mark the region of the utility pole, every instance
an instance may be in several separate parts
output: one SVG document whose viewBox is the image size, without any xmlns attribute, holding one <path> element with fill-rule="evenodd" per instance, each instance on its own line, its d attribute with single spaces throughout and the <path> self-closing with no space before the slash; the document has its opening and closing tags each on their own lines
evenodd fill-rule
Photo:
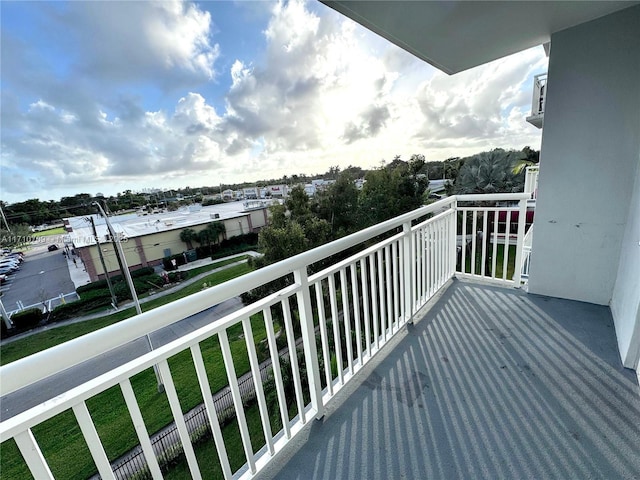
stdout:
<svg viewBox="0 0 640 480">
<path fill-rule="evenodd" d="M 0 204 L 0 213 L 7 229 L 7 232 L 8 230 L 10 234 L 11 232 L 11 231 L 6 218 L 3 210 L 2 207 L 1 202 Z"/>
<path fill-rule="evenodd" d="M 88 216 L 90 217 L 85 217 L 85 221 L 89 221 L 91 225 L 93 234 L 96 241 L 97 246 L 100 259 L 106 279 L 107 283 L 112 299 L 112 303 L 113 307 L 117 309 L 117 298 L 114 292 L 113 288 L 106 265 L 102 251 L 94 220 L 92 216 Z"/>
<path fill-rule="evenodd" d="M 142 312 L 138 297 L 132 279 L 120 241 L 119 237 L 115 231 L 104 210 L 98 202 L 92 202 L 100 211 L 104 218 L 114 245 L 114 249 L 123 275 L 127 282 L 133 299 L 137 314 L 141 314 Z M 158 367 L 154 364 L 153 366 L 157 381 L 157 387 L 159 392 L 164 392 L 164 387 Z M 150 350 L 153 350 L 153 346 L 149 334 L 145 334 Z"/>
</svg>

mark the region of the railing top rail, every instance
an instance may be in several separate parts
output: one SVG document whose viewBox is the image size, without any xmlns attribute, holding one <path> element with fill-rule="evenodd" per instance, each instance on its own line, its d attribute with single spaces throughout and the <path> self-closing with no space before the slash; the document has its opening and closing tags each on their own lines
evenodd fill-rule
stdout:
<svg viewBox="0 0 640 480">
<path fill-rule="evenodd" d="M 496 201 L 514 201 L 525 200 L 530 197 L 527 193 L 520 192 L 516 193 L 511 193 L 503 194 L 505 193 L 489 194 L 472 194 L 456 195 L 455 197 L 458 201 L 462 202 L 469 201 L 481 201 L 485 202 Z"/>
<path fill-rule="evenodd" d="M 0 368 L 0 395 L 6 395 L 45 378 L 55 373 L 100 355 L 150 333 L 273 280 L 302 269 L 325 258 L 361 243 L 422 216 L 455 206 L 456 201 L 503 201 L 527 199 L 529 194 L 516 193 L 512 194 L 472 195 L 451 196 L 329 243 L 216 286 L 135 316 L 129 319 L 104 328 L 6 365 Z"/>
</svg>

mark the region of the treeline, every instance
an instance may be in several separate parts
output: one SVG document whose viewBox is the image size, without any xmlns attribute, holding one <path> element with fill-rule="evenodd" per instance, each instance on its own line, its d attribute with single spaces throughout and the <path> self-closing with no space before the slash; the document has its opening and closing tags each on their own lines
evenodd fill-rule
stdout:
<svg viewBox="0 0 640 480">
<path fill-rule="evenodd" d="M 336 181 L 310 199 L 301 186 L 294 187 L 284 204 L 272 206 L 269 225 L 259 233 L 258 248 L 265 256 L 251 260 L 254 267 L 258 268 L 290 257 L 307 250 L 418 208 L 429 202 L 429 179 L 451 179 L 446 185 L 447 193 L 493 193 L 522 191 L 524 184 L 524 166 L 538 163 L 538 152 L 526 147 L 520 151 L 496 149 L 464 158 L 452 158 L 442 162 L 426 163 L 424 155 L 413 155 L 408 162 L 397 156 L 389 163 L 364 174 L 365 182 L 361 190 L 356 187 L 354 180 L 361 177 L 348 170 L 344 171 L 331 167 Z M 291 282 L 291 278 L 281 278 L 244 295 L 243 300 L 248 303 L 280 289 Z"/>
<path fill-rule="evenodd" d="M 346 235 L 419 207 L 425 203 L 428 184 L 426 176 L 422 173 L 426 163 L 423 155 L 414 155 L 407 163 L 397 156 L 391 163 L 378 169 L 370 171 L 364 176 L 366 181 L 360 190 L 356 187 L 352 174 L 347 171 L 340 173 L 334 183 L 310 199 L 301 186 L 294 187 L 284 205 L 271 206 L 271 219 L 269 225 L 260 232 L 259 246 L 264 255 L 262 261 L 272 263 Z"/>
<path fill-rule="evenodd" d="M 88 215 L 96 213 L 96 208 L 92 203 L 99 200 L 110 212 L 136 209 L 146 205 L 174 208 L 196 202 L 202 202 L 204 196 L 219 193 L 223 185 L 194 188 L 189 187 L 161 192 L 145 193 L 135 193 L 130 190 L 106 197 L 81 193 L 71 196 L 63 197 L 59 200 L 42 201 L 36 198 L 10 204 L 0 200 L 0 204 L 9 225 L 29 225 L 34 226 L 59 223 L 64 217 Z M 537 163 L 539 152 L 526 147 L 520 151 L 508 151 L 497 149 L 465 158 L 454 157 L 444 161 L 424 162 L 421 167 L 420 174 L 431 180 L 444 178 L 452 180 L 451 189 L 457 181 L 465 163 L 476 161 L 486 174 L 475 175 L 481 185 L 483 180 L 488 180 L 487 184 L 497 184 L 499 190 L 514 179 L 493 178 L 494 172 L 508 173 L 503 164 L 512 164 L 520 162 Z M 379 169 L 369 170 L 350 165 L 342 170 L 337 166 L 332 166 L 326 172 L 316 175 L 297 174 L 285 175 L 280 178 L 223 186 L 234 189 L 256 185 L 280 183 L 290 185 L 310 183 L 312 179 L 338 180 L 346 176 L 352 179 L 365 178 L 369 175 L 380 175 L 380 171 L 392 171 L 400 164 L 406 163 L 396 156 L 388 165 Z M 481 189 L 482 185 L 474 187 L 468 185 L 474 178 L 466 176 L 467 189 Z M 495 162 L 502 163 L 496 169 Z M 423 156 L 415 156 L 424 160 Z"/>
</svg>

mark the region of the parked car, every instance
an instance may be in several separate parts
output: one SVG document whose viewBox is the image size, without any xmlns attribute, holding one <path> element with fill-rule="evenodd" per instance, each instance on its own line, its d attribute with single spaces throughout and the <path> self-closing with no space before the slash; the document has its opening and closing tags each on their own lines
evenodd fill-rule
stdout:
<svg viewBox="0 0 640 480">
<path fill-rule="evenodd" d="M 48 246 L 48 251 L 54 251 L 58 250 L 58 248 L 56 244 L 52 244 Z"/>
<path fill-rule="evenodd" d="M 23 255 L 20 253 L 9 253 L 11 254 L 7 254 L 2 258 L 4 259 L 8 259 L 15 260 L 19 262 L 23 262 L 24 260 Z"/>
<path fill-rule="evenodd" d="M 8 267 L 0 267 L 0 274 L 3 275 L 8 275 L 13 274 L 15 270 Z"/>
<path fill-rule="evenodd" d="M 19 262 L 14 260 L 3 260 L 1 261 L 0 262 L 0 268 L 8 268 L 12 270 L 18 270 L 20 267 Z"/>
</svg>

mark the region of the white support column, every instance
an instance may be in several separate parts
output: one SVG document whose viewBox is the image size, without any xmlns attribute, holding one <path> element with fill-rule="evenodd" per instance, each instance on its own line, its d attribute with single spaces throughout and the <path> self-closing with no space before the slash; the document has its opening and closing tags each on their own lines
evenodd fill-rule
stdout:
<svg viewBox="0 0 640 480">
<path fill-rule="evenodd" d="M 202 478 L 186 424 L 177 393 L 169 367 L 167 360 L 162 360 L 158 365 L 159 370 L 165 382 L 164 384 L 168 402 L 177 428 L 187 462 L 191 475 L 194 480 L 202 480 Z"/>
<path fill-rule="evenodd" d="M 407 222 L 403 224 L 403 230 L 402 255 L 403 263 L 402 267 L 403 271 L 403 279 L 404 315 L 404 320 L 409 323 L 413 323 L 413 284 L 412 280 L 413 276 L 413 267 L 415 263 L 414 257 L 412 254 L 413 250 L 412 245 L 411 222 Z"/>
<path fill-rule="evenodd" d="M 319 328 L 321 336 L 323 359 L 327 388 L 330 396 L 333 396 L 333 387 L 332 385 L 333 381 L 331 371 L 330 355 L 326 322 L 326 316 L 324 304 L 322 281 L 320 280 L 315 284 L 316 302 L 318 310 L 318 314 Z"/>
<path fill-rule="evenodd" d="M 41 480 L 54 480 L 52 473 L 33 435 L 32 431 L 29 429 L 16 435 L 14 439 L 31 473 L 35 479 Z"/>
<path fill-rule="evenodd" d="M 115 480 L 115 476 L 112 471 L 111 466 L 94 425 L 85 402 L 73 406 L 73 411 L 99 473 L 102 478 L 106 480 Z"/>
<path fill-rule="evenodd" d="M 450 216 L 450 224 L 449 233 L 450 239 L 448 247 L 449 247 L 450 260 L 448 277 L 450 278 L 454 276 L 456 271 L 457 253 L 457 202 L 452 205 L 453 212 Z"/>
<path fill-rule="evenodd" d="M 191 346 L 191 351 L 198 380 L 205 405 L 215 444 L 223 475 L 225 480 L 231 479 L 233 474 L 230 465 L 215 406 L 211 392 L 211 389 L 199 344 Z"/>
<path fill-rule="evenodd" d="M 243 330 L 248 353 L 255 391 L 257 400 L 267 448 L 270 455 L 273 456 L 275 452 L 273 441 L 273 435 L 269 419 L 269 414 L 264 393 L 261 372 L 254 341 L 250 318 L 244 318 L 242 321 Z"/>
<path fill-rule="evenodd" d="M 321 419 L 324 415 L 324 406 L 322 400 L 321 381 L 315 336 L 315 330 L 313 320 L 313 315 L 309 285 L 306 269 L 294 270 L 294 281 L 302 288 L 296 293 L 300 319 L 300 323 L 302 332 L 303 346 L 311 399 L 311 404 L 316 413 L 316 419 Z"/>
<path fill-rule="evenodd" d="M 280 363 L 280 358 L 276 342 L 271 311 L 270 307 L 263 309 L 263 313 L 267 335 L 269 349 L 272 365 L 279 407 L 285 438 L 290 439 L 291 435 L 289 424 L 289 415 L 287 411 L 287 405 Z"/>
<path fill-rule="evenodd" d="M 121 389 L 135 429 L 149 469 L 154 479 L 162 479 L 163 477 L 156 457 L 140 410 L 131 384 L 129 379 L 125 379 L 120 384 Z"/>
<path fill-rule="evenodd" d="M 518 289 L 521 283 L 521 274 L 522 272 L 521 265 L 523 250 L 525 232 L 526 220 L 527 200 L 521 199 L 519 202 L 518 227 L 517 233 L 516 252 L 515 264 L 513 281 Z"/>
</svg>

